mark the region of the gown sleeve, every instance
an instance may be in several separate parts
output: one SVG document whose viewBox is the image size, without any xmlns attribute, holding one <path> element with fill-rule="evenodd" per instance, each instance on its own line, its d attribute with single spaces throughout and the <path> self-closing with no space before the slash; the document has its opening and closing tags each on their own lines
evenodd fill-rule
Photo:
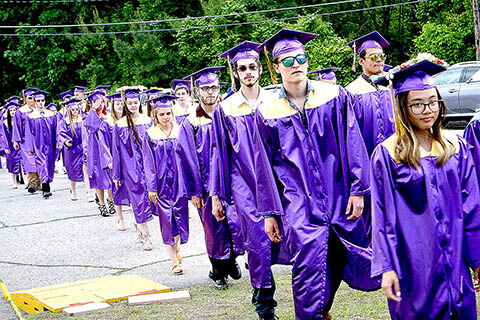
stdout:
<svg viewBox="0 0 480 320">
<path fill-rule="evenodd" d="M 18 142 L 22 142 L 23 141 L 22 132 L 22 127 L 21 129 L 22 123 L 22 118 L 21 120 L 22 115 L 20 111 L 17 111 L 14 116 L 14 118 L 12 122 L 12 141 Z"/>
<path fill-rule="evenodd" d="M 397 248 L 397 235 L 395 230 L 396 220 L 396 215 L 395 193 L 392 175 L 393 166 L 391 164 L 392 160 L 388 152 L 383 146 L 379 145 L 372 154 L 371 165 L 371 179 L 372 183 L 371 188 L 372 214 L 372 245 L 373 255 L 371 271 L 372 278 L 381 275 L 386 272 L 395 270 L 400 280 L 402 276 L 399 261 L 396 256 Z"/>
<path fill-rule="evenodd" d="M 467 263 L 472 269 L 480 266 L 480 202 L 479 204 L 480 194 L 476 169 L 479 164 L 475 164 L 471 152 L 471 147 L 462 140 L 460 141 L 459 162 L 459 171 L 463 204 L 464 226 L 463 255 Z"/>
<path fill-rule="evenodd" d="M 117 124 L 114 127 L 113 131 L 112 146 L 112 153 L 113 165 L 112 176 L 113 180 L 122 180 L 122 173 L 121 175 L 122 170 L 120 152 L 120 141 L 119 130 L 120 130 Z"/>
<path fill-rule="evenodd" d="M 151 140 L 149 135 L 147 131 L 144 136 L 142 143 L 142 148 L 144 167 L 147 190 L 150 192 L 158 192 L 157 184 L 156 171 L 156 164 L 154 155 L 154 151 L 152 149 Z"/>
<path fill-rule="evenodd" d="M 35 131 L 33 127 L 33 121 L 27 116 L 25 119 L 25 129 L 24 144 L 25 152 L 34 152 L 34 137 Z"/>
<path fill-rule="evenodd" d="M 178 138 L 176 151 L 178 155 L 177 159 L 178 163 L 180 196 L 186 196 L 189 200 L 192 196 L 203 197 L 203 191 L 202 182 L 200 174 L 200 167 L 198 157 L 197 157 L 195 140 L 194 127 L 191 123 L 188 118 L 182 122 Z"/>
<path fill-rule="evenodd" d="M 215 109 L 213 116 L 213 120 L 211 130 L 212 134 L 211 151 L 211 157 L 209 181 L 210 196 L 217 196 L 221 199 L 230 203 L 232 200 L 230 187 L 229 156 L 227 148 L 229 138 L 226 127 L 224 123 L 225 118 L 223 110 L 220 106 Z"/>
<path fill-rule="evenodd" d="M 253 139 L 254 151 L 254 157 L 256 181 L 256 199 L 258 211 L 258 214 L 262 216 L 275 215 L 284 215 L 279 192 L 277 186 L 277 180 L 274 174 L 272 166 L 273 160 L 273 151 L 278 144 L 278 135 L 274 129 L 267 126 L 264 122 L 265 121 L 258 109 L 256 114 Z"/>
</svg>

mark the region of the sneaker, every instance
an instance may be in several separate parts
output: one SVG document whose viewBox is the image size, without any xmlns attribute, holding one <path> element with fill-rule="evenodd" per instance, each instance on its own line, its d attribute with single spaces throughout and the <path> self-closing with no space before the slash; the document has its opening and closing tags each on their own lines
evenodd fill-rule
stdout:
<svg viewBox="0 0 480 320">
<path fill-rule="evenodd" d="M 228 280 L 225 278 L 220 278 L 222 279 L 215 280 L 214 283 L 215 289 L 220 290 L 227 290 L 229 286 L 228 284 Z"/>
</svg>

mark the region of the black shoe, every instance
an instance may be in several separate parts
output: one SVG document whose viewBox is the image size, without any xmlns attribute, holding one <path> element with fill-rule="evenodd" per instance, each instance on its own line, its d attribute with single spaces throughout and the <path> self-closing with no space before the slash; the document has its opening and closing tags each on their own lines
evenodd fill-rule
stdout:
<svg viewBox="0 0 480 320">
<path fill-rule="evenodd" d="M 256 305 L 257 303 L 257 298 L 256 298 L 258 293 L 258 289 L 257 288 L 253 288 L 253 292 L 251 300 L 252 305 Z"/>
<path fill-rule="evenodd" d="M 95 203 L 98 205 L 100 205 L 100 202 L 98 197 L 95 193 Z"/>
<path fill-rule="evenodd" d="M 249 270 L 249 266 L 247 262 L 245 262 L 245 269 L 248 270 Z"/>
<path fill-rule="evenodd" d="M 215 280 L 215 289 L 220 290 L 227 290 L 229 286 L 228 284 L 228 280 L 225 278 L 220 278 L 222 279 Z"/>
<path fill-rule="evenodd" d="M 36 192 L 36 188 L 33 186 L 29 186 L 28 188 L 28 192 L 33 194 L 34 193 Z"/>
<path fill-rule="evenodd" d="M 44 192 L 46 191 L 42 192 L 43 196 L 43 198 L 48 199 L 51 195 L 52 197 L 52 193 L 50 192 Z"/>
<path fill-rule="evenodd" d="M 275 320 L 279 319 L 274 313 L 273 315 L 259 316 L 259 319 L 268 320 Z"/>
<path fill-rule="evenodd" d="M 111 215 L 115 215 L 116 212 L 114 202 L 110 200 L 107 199 L 108 209 L 109 214 Z"/>
<path fill-rule="evenodd" d="M 237 262 L 234 262 L 234 264 L 231 269 L 229 273 L 230 277 L 235 280 L 239 280 L 241 278 L 242 274 L 241 270 Z"/>
</svg>

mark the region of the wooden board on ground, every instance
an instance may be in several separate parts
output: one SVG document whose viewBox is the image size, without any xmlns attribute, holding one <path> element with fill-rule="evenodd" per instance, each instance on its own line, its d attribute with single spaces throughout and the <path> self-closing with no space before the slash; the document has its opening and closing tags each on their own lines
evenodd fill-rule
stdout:
<svg viewBox="0 0 480 320">
<path fill-rule="evenodd" d="M 139 296 L 133 296 L 128 298 L 128 304 L 131 305 L 146 304 L 158 302 L 169 302 L 183 300 L 187 300 L 191 298 L 189 292 L 185 290 L 183 291 L 170 292 L 154 294 Z"/>
<path fill-rule="evenodd" d="M 47 309 L 53 312 L 60 312 L 67 307 L 78 306 L 93 303 L 105 302 L 108 303 L 126 299 L 131 296 L 155 294 L 158 293 L 171 291 L 170 288 L 150 280 L 134 275 L 123 275 L 119 276 L 111 276 L 62 284 L 38 288 L 12 293 L 12 297 L 17 306 L 24 311 L 31 314 L 45 311 Z"/>
<path fill-rule="evenodd" d="M 90 312 L 98 311 L 110 308 L 110 304 L 104 302 L 100 302 L 98 303 L 91 303 L 79 306 L 70 307 L 63 309 L 63 312 L 71 316 L 78 315 Z"/>
</svg>

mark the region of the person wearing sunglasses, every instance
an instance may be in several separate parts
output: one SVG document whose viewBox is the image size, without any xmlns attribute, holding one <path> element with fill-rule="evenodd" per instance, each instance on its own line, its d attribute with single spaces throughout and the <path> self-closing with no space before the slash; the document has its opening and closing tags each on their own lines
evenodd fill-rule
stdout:
<svg viewBox="0 0 480 320">
<path fill-rule="evenodd" d="M 35 165 L 42 187 L 43 198 L 47 199 L 52 195 L 50 185 L 54 178 L 55 162 L 62 147 L 57 142 L 57 118 L 55 113 L 45 108 L 45 100 L 48 93 L 39 89 L 33 94 L 35 103 L 35 110 L 27 115 L 25 129 L 25 149 L 35 158 Z"/>
<path fill-rule="evenodd" d="M 373 251 L 372 276 L 382 276 L 382 288 L 387 298 L 391 319 L 477 319 L 475 291 L 479 292 L 480 254 L 480 204 L 478 200 L 480 196 L 476 166 L 469 145 L 455 133 L 443 129 L 443 123 L 447 110 L 432 76 L 447 69 L 443 66 L 428 60 L 421 61 L 393 73 L 392 84 L 395 100 L 395 113 L 396 133 L 376 147 L 371 160 L 371 174 L 373 214 Z"/>
<path fill-rule="evenodd" d="M 236 261 L 236 257 L 244 253 L 242 234 L 235 208 L 232 204 L 226 204 L 226 217 L 219 222 L 212 214 L 212 199 L 210 195 L 210 165 L 213 160 L 211 156 L 212 130 L 212 117 L 215 109 L 218 105 L 220 97 L 220 87 L 219 78 L 216 72 L 226 67 L 220 66 L 218 67 L 208 67 L 200 70 L 184 78 L 192 81 L 194 85 L 194 90 L 200 101 L 195 113 L 185 119 L 181 124 L 177 145 L 177 152 L 179 156 L 179 166 L 178 166 L 181 195 L 189 199 L 198 210 L 204 230 L 207 251 L 212 267 L 209 276 L 214 282 L 214 287 L 218 290 L 228 289 L 228 275 L 236 280 L 241 279 L 241 270 Z"/>
<path fill-rule="evenodd" d="M 258 52 L 259 43 L 245 41 L 218 56 L 226 59 L 231 67 L 232 75 L 232 81 L 238 80 L 240 84 L 240 89 L 225 100 L 214 110 L 212 129 L 212 136 L 211 189 L 213 208 L 213 213 L 219 221 L 224 218 L 225 212 L 222 203 L 233 203 L 238 213 L 239 219 L 244 237 L 251 284 L 254 290 L 252 300 L 256 307 L 256 312 L 261 319 L 274 319 L 277 302 L 274 300 L 275 283 L 271 265 L 279 262 L 277 258 L 280 245 L 271 242 L 265 232 L 263 218 L 259 216 L 256 207 L 255 176 L 253 144 L 252 138 L 254 129 L 255 110 L 269 98 L 268 93 L 258 85 L 263 71 Z M 231 88 L 235 88 L 234 81 Z"/>
<path fill-rule="evenodd" d="M 271 241 L 278 243 L 285 242 L 292 267 L 292 285 L 296 319 L 330 319 L 329 313 L 337 290 L 342 280 L 352 287 L 361 290 L 377 290 L 380 286 L 379 279 L 370 279 L 371 249 L 361 216 L 363 207 L 363 195 L 369 192 L 369 178 L 368 157 L 353 110 L 351 94 L 338 85 L 307 79 L 308 59 L 304 45 L 318 35 L 310 33 L 287 29 L 282 29 L 263 43 L 261 47 L 272 53 L 275 73 L 280 74 L 283 83 L 278 91 L 273 94 L 270 100 L 259 106 L 256 113 L 256 125 L 253 138 L 255 156 L 257 213 L 265 218 L 265 230 Z"/>
<path fill-rule="evenodd" d="M 40 187 L 41 183 L 36 170 L 34 157 L 26 151 L 24 147 L 25 139 L 25 122 L 28 114 L 35 110 L 35 103 L 33 93 L 40 89 L 35 88 L 26 88 L 21 92 L 26 104 L 19 108 L 14 117 L 13 122 L 13 126 L 12 139 L 15 150 L 20 150 L 23 170 L 27 178 L 27 182 L 26 186 L 29 193 L 35 193 Z"/>
</svg>

